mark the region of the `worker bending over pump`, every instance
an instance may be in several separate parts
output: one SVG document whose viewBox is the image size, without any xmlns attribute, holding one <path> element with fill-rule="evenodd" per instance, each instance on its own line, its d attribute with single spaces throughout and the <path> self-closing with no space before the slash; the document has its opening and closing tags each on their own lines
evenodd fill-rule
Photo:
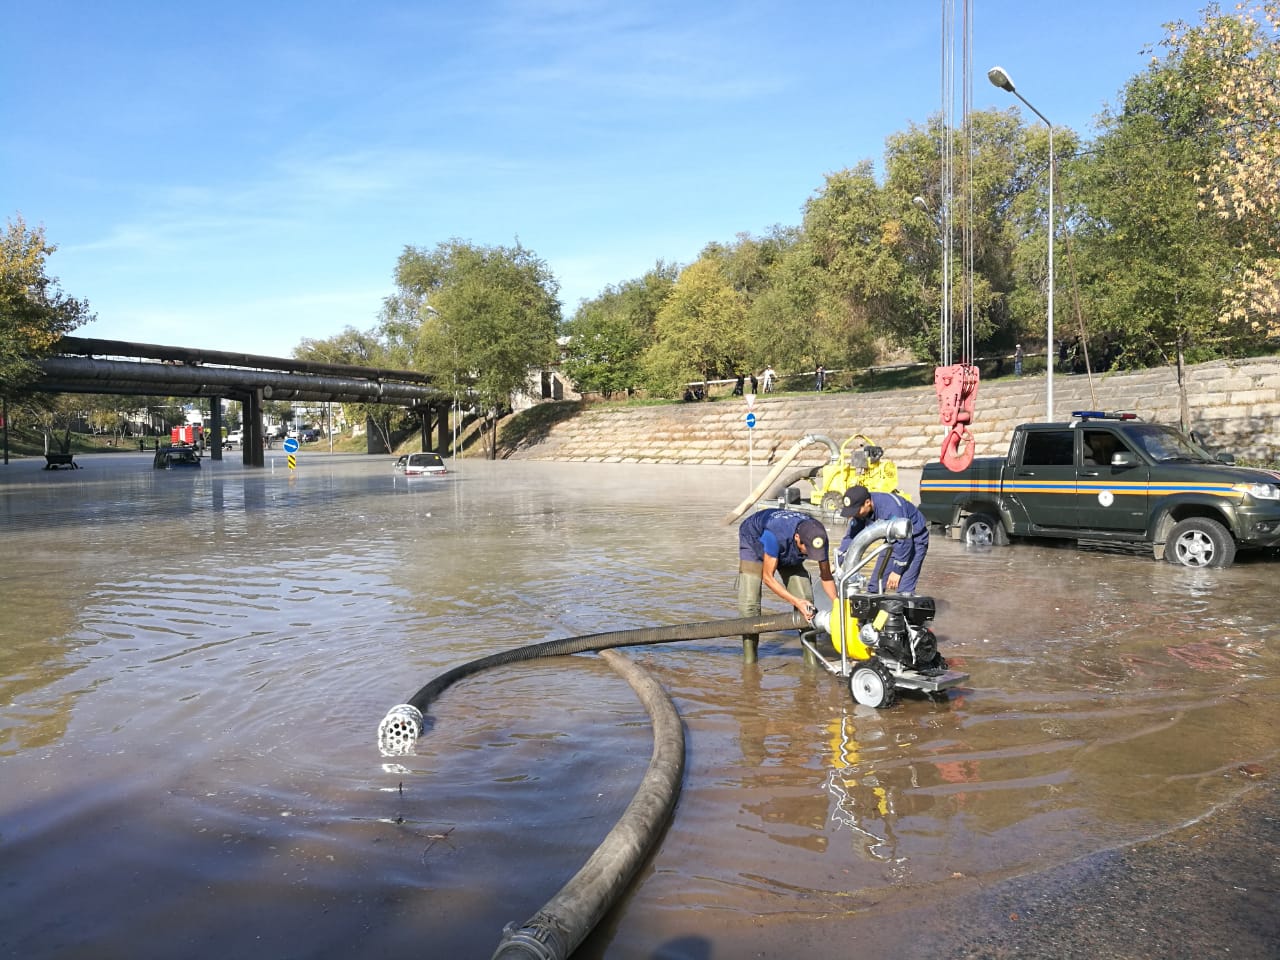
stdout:
<svg viewBox="0 0 1280 960">
<path fill-rule="evenodd" d="M 843 559 L 857 533 L 874 522 L 906 517 L 911 525 L 911 537 L 894 542 L 883 589 L 876 579 L 867 584 L 870 593 L 889 592 L 910 593 L 914 592 L 929 545 L 929 524 L 917 507 L 904 497 L 891 493 L 870 493 L 865 486 L 857 485 L 845 492 L 840 516 L 850 518 L 848 529 L 840 545 L 838 557 Z"/>
<path fill-rule="evenodd" d="M 740 561 L 737 581 L 739 614 L 744 617 L 757 617 L 761 611 L 762 583 L 783 600 L 793 605 L 810 622 L 815 612 L 812 583 L 804 567 L 805 560 L 817 561 L 823 589 L 834 602 L 837 595 L 830 565 L 828 533 L 821 522 L 803 513 L 781 509 L 766 509 L 755 513 L 742 522 L 739 529 Z M 759 635 L 743 635 L 744 658 L 749 662 L 755 662 Z"/>
</svg>

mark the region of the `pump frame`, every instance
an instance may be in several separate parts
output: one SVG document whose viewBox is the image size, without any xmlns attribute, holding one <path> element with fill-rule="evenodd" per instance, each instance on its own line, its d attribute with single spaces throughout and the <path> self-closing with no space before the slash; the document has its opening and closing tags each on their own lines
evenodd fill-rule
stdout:
<svg viewBox="0 0 1280 960">
<path fill-rule="evenodd" d="M 868 552 L 862 552 L 856 543 L 850 547 L 849 554 L 836 565 L 833 578 L 836 584 L 837 604 L 826 617 L 826 626 L 833 629 L 823 630 L 819 621 L 827 611 L 815 615 L 813 628 L 801 634 L 801 643 L 829 673 L 849 682 L 851 695 L 860 703 L 855 687 L 858 670 L 868 668 L 886 673 L 891 679 L 878 706 L 888 706 L 894 701 L 893 690 L 899 688 L 934 694 L 953 688 L 968 680 L 968 674 L 948 669 L 939 674 L 929 675 L 883 660 L 855 634 L 852 638 L 844 636 L 846 626 L 852 618 L 847 608 L 850 599 L 859 592 L 856 588 L 858 571 L 878 561 L 877 581 L 882 580 L 893 543 L 900 539 L 889 526 L 893 521 L 885 521 L 884 540 Z M 839 661 L 826 657 L 819 648 L 817 638 L 823 631 L 832 638 L 832 646 L 839 649 Z M 837 629 L 841 631 L 839 644 L 835 640 Z M 865 651 L 866 657 L 857 656 L 857 650 Z"/>
</svg>

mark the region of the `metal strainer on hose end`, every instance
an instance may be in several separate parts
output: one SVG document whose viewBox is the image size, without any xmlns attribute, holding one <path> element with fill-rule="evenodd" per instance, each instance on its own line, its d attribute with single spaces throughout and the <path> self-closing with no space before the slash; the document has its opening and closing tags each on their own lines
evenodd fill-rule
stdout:
<svg viewBox="0 0 1280 960">
<path fill-rule="evenodd" d="M 398 756 L 412 753 L 422 729 L 423 713 L 411 704 L 401 704 L 392 708 L 379 724 L 378 731 L 378 745 L 382 756 Z"/>
</svg>

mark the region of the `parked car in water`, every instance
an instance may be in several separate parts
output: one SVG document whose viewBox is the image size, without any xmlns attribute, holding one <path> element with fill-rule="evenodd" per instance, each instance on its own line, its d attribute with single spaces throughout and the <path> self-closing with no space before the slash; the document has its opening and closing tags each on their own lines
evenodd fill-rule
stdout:
<svg viewBox="0 0 1280 960">
<path fill-rule="evenodd" d="M 200 468 L 201 462 L 197 450 L 189 445 L 160 446 L 155 451 L 153 464 L 155 469 L 193 468 Z"/>
<path fill-rule="evenodd" d="M 395 472 L 402 473 L 407 477 L 434 476 L 442 476 L 447 474 L 448 470 L 442 458 L 439 454 L 431 452 L 404 454 L 395 462 L 394 467 Z"/>
</svg>

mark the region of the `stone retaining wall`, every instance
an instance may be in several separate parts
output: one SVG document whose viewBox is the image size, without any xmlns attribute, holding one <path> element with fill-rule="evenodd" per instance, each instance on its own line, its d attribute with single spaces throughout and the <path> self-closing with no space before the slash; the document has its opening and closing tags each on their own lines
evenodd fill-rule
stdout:
<svg viewBox="0 0 1280 960">
<path fill-rule="evenodd" d="M 739 465 L 771 463 L 805 434 L 821 434 L 840 442 L 857 433 L 869 436 L 901 467 L 916 467 L 937 458 L 943 437 L 934 391 L 929 387 L 869 393 L 794 394 L 783 397 L 757 395 L 753 409 L 757 419 L 755 430 L 746 429 L 747 404 L 740 398 L 665 406 L 626 408 L 596 406 L 554 426 L 543 440 L 512 453 L 514 458 L 580 461 Z M 1186 386 L 1193 430 L 1200 431 L 1211 448 L 1254 459 L 1280 460 L 1280 356 L 1238 361 L 1220 361 L 1188 367 Z M 1074 409 L 1130 410 L 1148 421 L 1178 423 L 1178 389 L 1174 370 L 1162 369 L 1094 375 L 1092 385 L 1086 375 L 1054 375 L 1054 410 L 1056 419 L 1066 420 Z M 1044 420 L 1046 377 L 1042 374 L 979 384 L 973 428 L 979 455 L 1004 455 L 1014 426 L 1022 422 Z M 825 463 L 828 449 L 820 444 L 807 448 L 796 463 Z"/>
</svg>

